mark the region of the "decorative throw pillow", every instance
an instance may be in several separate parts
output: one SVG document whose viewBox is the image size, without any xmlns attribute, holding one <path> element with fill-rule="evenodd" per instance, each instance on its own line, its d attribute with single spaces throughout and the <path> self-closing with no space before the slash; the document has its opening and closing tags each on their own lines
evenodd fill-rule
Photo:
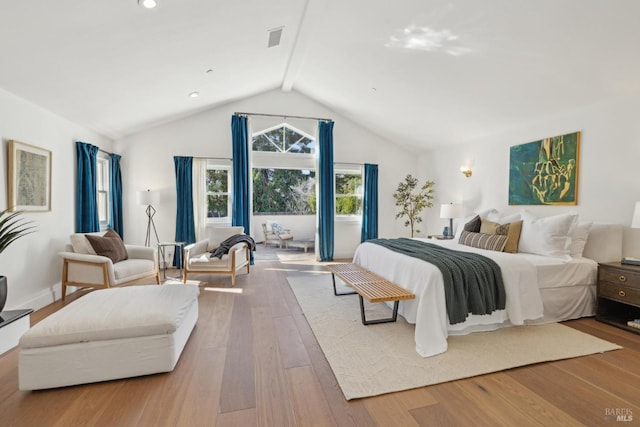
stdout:
<svg viewBox="0 0 640 427">
<path fill-rule="evenodd" d="M 480 232 L 481 226 L 482 221 L 479 215 L 476 215 L 474 218 L 467 222 L 464 226 L 464 231 L 473 232 Z"/>
<path fill-rule="evenodd" d="M 86 235 L 87 239 L 95 251 L 97 255 L 105 256 L 111 259 L 113 263 L 116 263 L 128 259 L 128 254 L 123 242 L 119 235 L 113 230 L 109 229 L 102 237 L 93 235 Z"/>
<path fill-rule="evenodd" d="M 502 252 L 507 242 L 507 235 L 478 233 L 465 231 L 463 229 L 459 241 L 460 244 L 482 249 L 497 251 Z"/>
<path fill-rule="evenodd" d="M 504 252 L 515 253 L 518 251 L 518 246 L 523 222 L 522 220 L 509 223 L 502 223 L 486 220 L 482 220 L 480 232 L 488 234 L 496 234 L 507 235 L 507 242 L 503 250 Z"/>
<path fill-rule="evenodd" d="M 272 222 L 271 227 L 272 225 L 272 231 L 277 235 L 281 233 L 282 233 L 283 229 L 281 224 L 277 222 Z"/>
</svg>

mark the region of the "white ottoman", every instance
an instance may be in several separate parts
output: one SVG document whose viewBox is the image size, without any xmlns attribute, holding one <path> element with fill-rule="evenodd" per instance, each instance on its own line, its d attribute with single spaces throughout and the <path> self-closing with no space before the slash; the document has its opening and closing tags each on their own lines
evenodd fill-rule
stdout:
<svg viewBox="0 0 640 427">
<path fill-rule="evenodd" d="M 96 290 L 82 297 L 39 322 L 21 337 L 19 357 L 19 390 L 32 390 L 58 387 L 173 371 L 198 317 L 198 302 L 199 288 L 193 284 L 134 286 Z"/>
</svg>

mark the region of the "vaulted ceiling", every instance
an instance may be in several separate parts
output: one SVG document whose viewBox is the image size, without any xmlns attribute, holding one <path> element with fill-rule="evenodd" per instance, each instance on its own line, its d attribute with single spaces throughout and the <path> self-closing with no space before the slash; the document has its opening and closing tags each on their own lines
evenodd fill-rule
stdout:
<svg viewBox="0 0 640 427">
<path fill-rule="evenodd" d="M 636 0 L 393 0 L 159 0 L 156 9 L 146 10 L 134 0 L 1 0 L 0 5 L 0 87 L 35 104 L 114 139 L 154 125 L 269 90 L 299 91 L 391 141 L 422 150 L 495 133 L 512 126 L 628 94 L 640 90 L 640 25 L 640 3 Z M 267 48 L 268 30 L 283 27 L 281 45 Z M 199 98 L 187 96 L 197 90 Z"/>
</svg>

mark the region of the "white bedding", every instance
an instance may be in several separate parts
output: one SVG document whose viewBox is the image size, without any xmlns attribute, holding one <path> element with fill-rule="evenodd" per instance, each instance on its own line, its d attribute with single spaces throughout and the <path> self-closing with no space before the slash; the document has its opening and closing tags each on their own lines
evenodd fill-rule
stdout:
<svg viewBox="0 0 640 427">
<path fill-rule="evenodd" d="M 493 330 L 500 327 L 530 323 L 543 319 L 543 304 L 539 287 L 550 288 L 572 284 L 579 285 L 595 283 L 595 273 L 597 264 L 593 261 L 582 258 L 568 262 L 538 255 L 514 254 L 477 249 L 459 244 L 455 241 L 429 240 L 428 243 L 434 243 L 457 250 L 479 253 L 496 261 L 501 268 L 507 298 L 505 310 L 499 310 L 489 315 L 470 315 L 465 322 L 453 325 L 449 324 L 445 305 L 444 286 L 442 276 L 438 268 L 431 264 L 418 259 L 400 254 L 378 245 L 365 242 L 358 247 L 354 256 L 354 262 L 415 293 L 417 299 L 401 301 L 398 312 L 409 322 L 416 325 L 415 331 L 416 351 L 423 357 L 432 356 L 447 351 L 447 335 L 461 335 L 479 331 Z"/>
</svg>

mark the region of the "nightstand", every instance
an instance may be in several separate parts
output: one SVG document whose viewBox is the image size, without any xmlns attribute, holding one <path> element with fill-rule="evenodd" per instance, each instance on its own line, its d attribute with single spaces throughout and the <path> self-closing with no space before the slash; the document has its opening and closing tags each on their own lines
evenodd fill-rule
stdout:
<svg viewBox="0 0 640 427">
<path fill-rule="evenodd" d="M 640 319 L 640 266 L 624 265 L 619 262 L 611 263 L 600 263 L 598 267 L 597 300 L 596 319 L 603 322 L 640 334 L 640 329 L 626 325 L 629 320 Z"/>
</svg>

